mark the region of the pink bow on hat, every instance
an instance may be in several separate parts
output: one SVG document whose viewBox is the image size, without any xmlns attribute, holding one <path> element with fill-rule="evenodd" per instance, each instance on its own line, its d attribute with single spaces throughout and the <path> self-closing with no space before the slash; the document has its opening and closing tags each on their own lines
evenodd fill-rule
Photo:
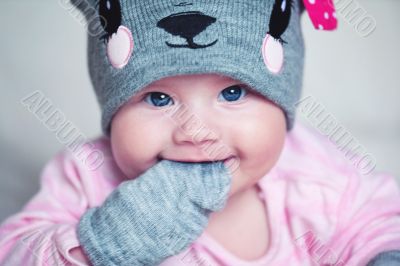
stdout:
<svg viewBox="0 0 400 266">
<path fill-rule="evenodd" d="M 313 24 L 316 29 L 325 30 L 333 30 L 337 28 L 337 22 L 335 8 L 332 0 L 303 0 L 306 9 Z"/>
</svg>

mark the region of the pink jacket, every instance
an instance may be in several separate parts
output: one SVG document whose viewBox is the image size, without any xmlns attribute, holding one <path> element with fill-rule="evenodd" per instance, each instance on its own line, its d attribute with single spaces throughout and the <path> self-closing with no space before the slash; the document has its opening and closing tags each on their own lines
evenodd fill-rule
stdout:
<svg viewBox="0 0 400 266">
<path fill-rule="evenodd" d="M 276 166 L 258 182 L 263 191 L 259 195 L 265 199 L 270 221 L 270 248 L 262 258 L 251 262 L 242 260 L 228 251 L 205 232 L 186 250 L 175 256 L 166 259 L 161 265 L 165 266 L 194 265 L 320 265 L 327 262 L 333 265 L 364 265 L 383 250 L 400 249 L 400 190 L 393 176 L 381 174 L 361 175 L 358 170 L 334 145 L 314 131 L 298 124 L 287 137 L 283 152 Z M 69 151 L 61 152 L 45 166 L 40 177 L 41 189 L 25 206 L 22 210 L 4 221 L 0 227 L 0 265 L 83 265 L 71 256 L 70 252 L 73 248 L 81 249 L 76 233 L 76 227 L 81 215 L 89 208 L 101 205 L 106 198 L 126 177 L 120 172 L 113 159 L 108 138 L 102 137 L 92 141 L 96 148 L 102 151 L 105 160 L 97 170 L 89 169 Z"/>
</svg>

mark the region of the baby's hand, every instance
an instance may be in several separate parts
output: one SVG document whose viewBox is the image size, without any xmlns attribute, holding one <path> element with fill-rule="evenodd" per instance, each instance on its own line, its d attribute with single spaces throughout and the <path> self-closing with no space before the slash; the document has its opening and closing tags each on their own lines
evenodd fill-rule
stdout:
<svg viewBox="0 0 400 266">
<path fill-rule="evenodd" d="M 222 161 L 209 163 L 187 163 L 162 160 L 141 175 L 137 179 L 123 182 L 106 200 L 102 206 L 88 210 L 81 219 L 78 232 L 81 244 L 91 261 L 94 265 L 157 265 L 165 259 L 182 251 L 199 237 L 207 225 L 209 214 L 213 211 L 221 210 L 225 205 L 231 185 L 231 174 Z"/>
</svg>

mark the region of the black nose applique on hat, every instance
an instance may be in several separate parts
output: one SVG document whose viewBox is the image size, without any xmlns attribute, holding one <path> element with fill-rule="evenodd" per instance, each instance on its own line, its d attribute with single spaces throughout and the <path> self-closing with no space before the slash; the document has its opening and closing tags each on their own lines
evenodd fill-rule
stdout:
<svg viewBox="0 0 400 266">
<path fill-rule="evenodd" d="M 173 14 L 158 21 L 157 26 L 158 27 L 163 29 L 167 32 L 175 36 L 179 36 L 187 40 L 187 44 L 172 44 L 167 41 L 165 42 L 169 47 L 176 48 L 186 48 L 197 49 L 209 47 L 215 45 L 218 41 L 218 39 L 208 44 L 203 45 L 195 43 L 193 39 L 207 28 L 207 27 L 216 22 L 216 18 L 209 16 L 197 11 L 190 11 L 188 12 L 184 12 Z"/>
</svg>

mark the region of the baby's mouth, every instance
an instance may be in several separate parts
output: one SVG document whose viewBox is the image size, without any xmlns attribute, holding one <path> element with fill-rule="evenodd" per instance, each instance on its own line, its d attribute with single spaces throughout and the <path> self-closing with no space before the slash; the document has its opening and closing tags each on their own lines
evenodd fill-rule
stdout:
<svg viewBox="0 0 400 266">
<path fill-rule="evenodd" d="M 210 158 L 204 159 L 177 159 L 167 158 L 163 158 L 160 156 L 157 157 L 158 161 L 166 159 L 169 160 L 179 162 L 196 163 L 208 163 L 212 162 L 221 161 L 224 163 L 226 163 L 231 160 L 234 159 L 234 156 L 230 156 L 226 158 L 217 159 L 213 160 L 208 159 Z"/>
<path fill-rule="evenodd" d="M 234 160 L 235 158 L 235 156 L 231 156 L 229 157 L 223 161 L 225 164 L 226 164 Z"/>
</svg>

